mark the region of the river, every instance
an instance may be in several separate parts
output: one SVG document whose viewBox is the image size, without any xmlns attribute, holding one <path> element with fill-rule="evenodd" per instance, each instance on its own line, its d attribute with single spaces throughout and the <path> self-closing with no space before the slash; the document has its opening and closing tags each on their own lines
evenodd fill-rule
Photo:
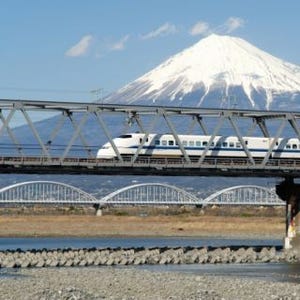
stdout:
<svg viewBox="0 0 300 300">
<path fill-rule="evenodd" d="M 184 237 L 156 238 L 144 238 L 140 237 L 136 238 L 118 238 L 114 237 L 90 238 L 35 238 L 0 238 L 0 251 L 22 249 L 22 250 L 39 249 L 52 249 L 75 248 L 122 248 L 143 247 L 147 248 L 160 247 L 203 247 L 207 246 L 214 247 L 239 246 L 282 246 L 282 241 L 277 239 L 240 239 L 208 238 L 188 238 Z M 246 277 L 254 279 L 264 279 L 272 281 L 283 281 L 300 283 L 300 264 L 278 263 L 268 263 L 266 264 L 220 264 L 212 265 L 208 264 L 202 265 L 198 264 L 190 265 L 165 265 L 125 266 L 131 268 L 140 268 L 155 271 L 178 272 L 217 276 L 223 276 Z M 18 272 L 14 270 L 6 270 L 2 269 L 0 272 L 0 278 L 3 276 L 18 276 Z"/>
<path fill-rule="evenodd" d="M 283 241 L 276 239 L 234 239 L 230 238 L 226 239 L 222 238 L 212 238 L 208 237 L 204 238 L 176 237 L 113 237 L 87 238 L 64 237 L 60 238 L 43 238 L 39 237 L 33 238 L 25 238 L 0 238 L 0 251 L 7 250 L 7 249 L 12 250 L 20 249 L 25 250 L 46 248 L 47 249 L 80 248 L 94 248 L 92 247 L 101 248 L 132 248 L 143 247 L 147 248 L 160 247 L 209 247 L 244 246 L 281 246 Z"/>
</svg>

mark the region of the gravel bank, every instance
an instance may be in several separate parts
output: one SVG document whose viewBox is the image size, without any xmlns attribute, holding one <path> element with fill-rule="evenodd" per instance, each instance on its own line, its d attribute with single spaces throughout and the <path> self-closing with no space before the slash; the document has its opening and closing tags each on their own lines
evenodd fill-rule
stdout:
<svg viewBox="0 0 300 300">
<path fill-rule="evenodd" d="M 300 299 L 300 285 L 293 283 L 272 282 L 261 280 L 255 280 L 247 278 L 242 278 L 187 274 L 180 273 L 156 272 L 141 270 L 125 267 L 121 268 L 111 267 L 83 268 L 73 267 L 75 268 L 52 268 L 18 269 L 14 278 L 8 277 L 0 277 L 0 299 L 25 299 L 39 300 L 62 299 L 148 299 L 174 299 L 199 299 L 218 300 L 222 299 L 239 300 L 268 299 L 295 300 Z"/>
</svg>

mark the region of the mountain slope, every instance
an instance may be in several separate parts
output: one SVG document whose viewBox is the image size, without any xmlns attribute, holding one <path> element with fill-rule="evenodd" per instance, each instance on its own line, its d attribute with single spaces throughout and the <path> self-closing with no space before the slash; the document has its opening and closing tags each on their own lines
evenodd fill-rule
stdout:
<svg viewBox="0 0 300 300">
<path fill-rule="evenodd" d="M 201 40 L 191 47 L 171 57 L 160 65 L 136 80 L 122 88 L 105 99 L 105 102 L 120 103 L 158 104 L 192 106 L 219 107 L 253 108 L 262 109 L 288 109 L 300 106 L 300 67 L 277 58 L 259 49 L 242 39 L 228 36 L 221 36 L 213 34 Z"/>
</svg>

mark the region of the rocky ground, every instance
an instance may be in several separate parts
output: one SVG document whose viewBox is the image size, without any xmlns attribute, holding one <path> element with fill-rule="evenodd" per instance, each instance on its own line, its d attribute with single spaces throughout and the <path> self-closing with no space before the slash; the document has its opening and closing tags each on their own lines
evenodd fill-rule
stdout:
<svg viewBox="0 0 300 300">
<path fill-rule="evenodd" d="M 0 277 L 0 299 L 30 299 L 34 300 L 71 299 L 153 299 L 196 299 L 219 300 L 224 299 L 237 300 L 270 299 L 293 300 L 300 299 L 300 284 L 283 282 L 273 282 L 256 279 L 188 274 L 172 272 L 155 272 L 126 267 L 97 267 L 81 268 L 78 267 L 74 268 L 62 268 L 18 269 L 18 271 L 13 273 L 14 277 L 4 276 Z"/>
</svg>

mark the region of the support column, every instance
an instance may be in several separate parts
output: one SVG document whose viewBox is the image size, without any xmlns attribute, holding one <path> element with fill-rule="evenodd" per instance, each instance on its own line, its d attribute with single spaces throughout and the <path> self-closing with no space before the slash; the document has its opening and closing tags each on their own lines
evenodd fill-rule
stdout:
<svg viewBox="0 0 300 300">
<path fill-rule="evenodd" d="M 292 178 L 288 178 L 276 186 L 276 192 L 278 196 L 286 202 L 286 234 L 284 244 L 284 249 L 291 249 L 295 250 L 300 253 L 300 184 L 295 184 Z"/>
<path fill-rule="evenodd" d="M 100 204 L 94 204 L 93 206 L 95 209 L 95 215 L 98 216 L 102 216 L 102 206 L 101 208 Z"/>
</svg>

